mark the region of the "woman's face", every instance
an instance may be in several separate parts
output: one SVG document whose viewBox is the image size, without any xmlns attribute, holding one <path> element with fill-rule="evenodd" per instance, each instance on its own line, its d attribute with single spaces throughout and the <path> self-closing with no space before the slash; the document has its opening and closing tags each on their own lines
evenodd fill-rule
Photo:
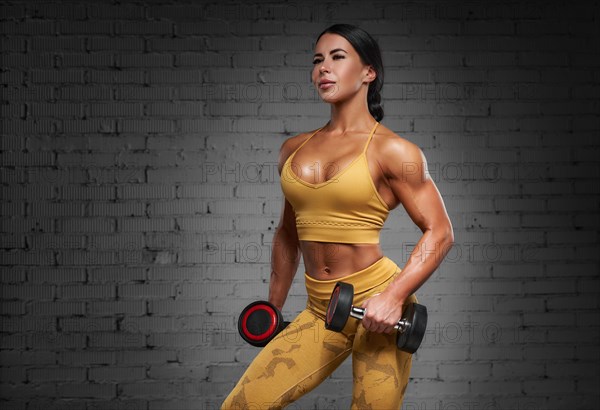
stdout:
<svg viewBox="0 0 600 410">
<path fill-rule="evenodd" d="M 313 60 L 312 81 L 317 90 L 320 97 L 326 102 L 331 103 L 345 99 L 355 94 L 364 87 L 365 97 L 368 90 L 369 83 L 375 79 L 375 72 L 372 67 L 363 64 L 358 54 L 350 43 L 343 37 L 337 34 L 325 33 L 320 38 L 315 47 Z M 331 81 L 330 85 L 322 82 L 323 81 Z"/>
</svg>

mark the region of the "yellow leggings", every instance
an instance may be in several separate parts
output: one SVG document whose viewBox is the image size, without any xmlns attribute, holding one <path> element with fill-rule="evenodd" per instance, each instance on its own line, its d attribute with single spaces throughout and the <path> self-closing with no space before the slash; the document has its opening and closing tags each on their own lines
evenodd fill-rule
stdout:
<svg viewBox="0 0 600 410">
<path fill-rule="evenodd" d="M 336 282 L 343 281 L 354 285 L 353 305 L 358 306 L 368 298 L 383 291 L 386 287 L 401 270 L 393 261 L 385 256 L 370 266 L 340 279 L 322 281 L 313 279 L 305 273 L 305 280 L 308 297 L 306 308 L 281 332 L 259 352 L 223 403 L 221 409 L 249 410 L 282 409 L 319 385 L 352 353 L 353 385 L 351 409 L 400 409 L 407 385 L 412 362 L 412 354 L 399 350 L 396 346 L 396 334 L 369 332 L 361 324 L 360 320 L 350 317 L 341 333 L 325 329 L 324 320 L 331 293 Z M 414 293 L 408 299 L 405 304 L 418 302 Z"/>
</svg>

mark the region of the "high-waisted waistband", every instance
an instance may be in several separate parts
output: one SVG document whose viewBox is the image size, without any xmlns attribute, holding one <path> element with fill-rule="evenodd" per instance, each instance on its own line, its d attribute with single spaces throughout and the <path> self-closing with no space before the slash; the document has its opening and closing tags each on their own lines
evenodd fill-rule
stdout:
<svg viewBox="0 0 600 410">
<path fill-rule="evenodd" d="M 311 277 L 305 272 L 305 284 L 308 296 L 307 306 L 311 308 L 322 315 L 325 314 L 331 294 L 336 283 L 340 281 L 352 284 L 354 287 L 354 301 L 358 302 L 362 300 L 366 294 L 383 284 L 390 281 L 395 275 L 401 271 L 397 264 L 384 255 L 382 258 L 366 268 L 344 277 L 330 280 L 318 280 Z"/>
</svg>

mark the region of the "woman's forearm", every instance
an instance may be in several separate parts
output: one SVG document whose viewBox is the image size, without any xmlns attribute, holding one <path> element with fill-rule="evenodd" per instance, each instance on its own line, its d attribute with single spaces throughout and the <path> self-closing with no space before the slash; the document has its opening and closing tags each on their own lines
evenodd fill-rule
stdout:
<svg viewBox="0 0 600 410">
<path fill-rule="evenodd" d="M 271 258 L 271 271 L 269 287 L 269 302 L 273 303 L 278 309 L 282 310 L 284 304 L 298 267 L 300 259 L 300 251 L 292 234 L 283 229 L 278 229 L 274 236 Z"/>
<path fill-rule="evenodd" d="M 426 230 L 412 252 L 407 262 L 402 271 L 390 284 L 387 290 L 395 294 L 398 300 L 404 301 L 419 288 L 429 278 L 442 262 L 454 243 L 454 239 L 452 231 L 444 230 Z"/>
</svg>

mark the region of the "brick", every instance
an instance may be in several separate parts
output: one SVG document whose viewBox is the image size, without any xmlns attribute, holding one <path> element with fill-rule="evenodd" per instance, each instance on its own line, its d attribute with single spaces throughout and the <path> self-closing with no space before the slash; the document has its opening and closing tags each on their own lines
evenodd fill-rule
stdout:
<svg viewBox="0 0 600 410">
<path fill-rule="evenodd" d="M 65 383 L 57 386 L 58 394 L 62 397 L 95 397 L 101 399 L 111 399 L 116 398 L 117 390 L 117 385 L 109 383 Z"/>
<path fill-rule="evenodd" d="M 525 380 L 523 383 L 523 391 L 527 394 L 535 395 L 536 394 L 549 394 L 555 392 L 566 394 L 575 392 L 575 382 L 569 379 L 557 380 L 550 379 L 548 380 Z"/>
<path fill-rule="evenodd" d="M 520 381 L 502 381 L 486 382 L 474 381 L 471 385 L 471 392 L 474 394 L 490 394 L 495 392 L 499 389 L 505 393 L 515 395 L 520 394 L 522 389 Z"/>
<path fill-rule="evenodd" d="M 89 380 L 97 382 L 107 382 L 114 381 L 119 382 L 124 381 L 145 379 L 146 371 L 144 367 L 112 367 L 97 367 L 89 369 Z"/>
<path fill-rule="evenodd" d="M 140 334 L 118 333 L 102 333 L 96 332 L 88 336 L 88 345 L 92 348 L 143 348 L 147 346 L 145 335 Z"/>
<path fill-rule="evenodd" d="M 440 378 L 446 380 L 472 378 L 468 376 L 473 376 L 473 378 L 483 378 L 490 375 L 492 366 L 491 364 L 466 363 L 460 364 L 440 364 L 439 370 Z"/>
<path fill-rule="evenodd" d="M 0 380 L 4 383 L 10 382 L 11 383 L 25 383 L 27 380 L 27 376 L 25 367 L 19 366 L 4 366 L 0 371 Z"/>
<path fill-rule="evenodd" d="M 564 345 L 560 346 L 553 346 L 550 345 L 546 346 L 528 346 L 524 347 L 523 352 L 523 356 L 528 358 L 528 360 L 535 362 L 544 362 L 549 354 L 554 360 L 569 359 L 573 359 L 575 350 L 573 347 Z"/>
<path fill-rule="evenodd" d="M 564 328 L 568 327 L 569 325 L 574 324 L 575 320 L 575 314 L 563 310 L 559 312 L 555 311 L 551 312 L 537 313 L 532 312 L 530 313 L 525 313 L 523 321 L 525 326 L 560 326 Z"/>
<path fill-rule="evenodd" d="M 47 367 L 42 369 L 29 369 L 28 374 L 29 380 L 37 383 L 41 382 L 64 381 L 78 381 L 83 382 L 86 378 L 86 369 L 83 367 L 78 367 L 56 368 Z"/>
<path fill-rule="evenodd" d="M 544 364 L 538 363 L 539 364 L 532 363 L 514 362 L 498 362 L 492 363 L 492 374 L 501 379 L 514 379 L 515 377 L 542 378 L 545 374 Z"/>
<path fill-rule="evenodd" d="M 87 304 L 87 311 L 89 315 L 97 315 L 101 316 L 115 314 L 125 314 L 133 316 L 143 316 L 146 312 L 146 302 L 142 300 L 138 301 L 113 300 L 111 301 L 89 301 Z"/>
<path fill-rule="evenodd" d="M 478 294 L 507 294 L 505 293 L 520 294 L 522 291 L 522 287 L 521 282 L 517 281 L 501 281 L 495 280 L 493 281 L 480 281 L 472 284 L 473 293 Z"/>
<path fill-rule="evenodd" d="M 497 296 L 493 301 L 494 310 L 501 312 L 508 312 L 537 311 L 542 312 L 544 309 L 544 305 L 545 299 L 542 297 L 525 297 L 503 296 Z"/>
<path fill-rule="evenodd" d="M 486 360 L 495 361 L 500 357 L 504 360 L 522 360 L 523 356 L 522 352 L 516 349 L 507 349 L 506 347 L 496 346 L 474 346 L 470 353 L 470 358 L 473 360 Z M 532 358 L 532 356 L 525 356 L 529 358 Z"/>
<path fill-rule="evenodd" d="M 150 366 L 148 372 L 148 376 L 153 379 L 164 379 L 168 380 L 183 379 L 201 380 L 206 378 L 208 373 L 207 367 L 203 365 L 199 366 L 183 366 L 175 364 L 160 365 L 156 365 Z M 131 375 L 141 372 L 146 373 L 145 368 L 139 367 L 134 368 L 128 368 Z M 120 374 L 116 372 L 110 372 L 112 377 Z M 133 376 L 129 379 L 136 380 Z M 221 366 L 225 367 L 227 366 L 223 365 Z M 137 378 L 140 379 L 139 375 Z"/>
</svg>

